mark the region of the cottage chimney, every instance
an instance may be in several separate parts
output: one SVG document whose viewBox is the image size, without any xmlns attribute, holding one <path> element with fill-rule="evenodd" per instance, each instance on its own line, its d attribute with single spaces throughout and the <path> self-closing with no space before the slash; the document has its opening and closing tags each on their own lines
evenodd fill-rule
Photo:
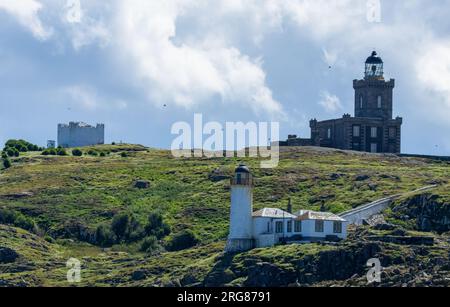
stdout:
<svg viewBox="0 0 450 307">
<path fill-rule="evenodd" d="M 287 212 L 292 214 L 292 209 L 291 198 L 289 198 L 287 208 Z"/>
<path fill-rule="evenodd" d="M 322 200 L 320 211 L 322 212 L 326 212 L 327 210 L 325 203 L 325 202 L 326 201 Z"/>
</svg>

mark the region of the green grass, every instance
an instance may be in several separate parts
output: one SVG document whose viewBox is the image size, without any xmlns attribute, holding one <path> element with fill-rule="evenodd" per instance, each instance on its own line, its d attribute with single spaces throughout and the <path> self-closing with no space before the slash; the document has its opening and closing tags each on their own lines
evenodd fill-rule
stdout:
<svg viewBox="0 0 450 307">
<path fill-rule="evenodd" d="M 254 210 L 266 207 L 285 208 L 290 197 L 294 210 L 305 209 L 319 210 L 324 200 L 327 210 L 338 213 L 389 195 L 407 192 L 428 185 L 433 181 L 448 182 L 449 164 L 422 159 L 362 154 L 330 150 L 307 148 L 282 148 L 280 166 L 274 169 L 260 169 L 258 159 L 219 158 L 213 159 L 174 159 L 169 151 L 146 148 L 138 145 L 105 145 L 82 149 L 85 153 L 91 148 L 99 152 L 111 152 L 107 157 L 58 157 L 42 156 L 37 153 L 27 153 L 13 160 L 13 166 L 9 169 L 0 171 L 0 206 L 19 211 L 33 218 L 43 232 L 57 239 L 56 243 L 48 243 L 35 236 L 29 241 L 40 240 L 52 250 L 52 254 L 30 255 L 30 259 L 42 257 L 52 263 L 52 258 L 57 257 L 62 264 L 61 268 L 53 266 L 49 273 L 33 271 L 39 284 L 48 285 L 64 282 L 60 275 L 65 269 L 64 262 L 69 256 L 88 257 L 85 285 L 107 285 L 111 284 L 132 285 L 138 284 L 127 277 L 116 281 L 107 274 L 118 276 L 129 276 L 135 267 L 149 268 L 149 276 L 138 285 L 163 283 L 190 270 L 199 276 L 210 270 L 221 251 L 228 232 L 229 204 L 229 181 L 212 182 L 207 176 L 216 168 L 231 176 L 236 166 L 241 160 L 250 166 L 257 181 L 254 193 Z M 147 257 L 132 247 L 118 247 L 113 250 L 123 250 L 127 253 L 103 250 L 85 243 L 61 241 L 61 235 L 68 224 L 79 223 L 93 230 L 100 224 L 110 222 L 114 215 L 123 212 L 135 214 L 141 222 L 145 222 L 149 213 L 159 209 L 175 234 L 184 229 L 191 229 L 200 239 L 200 246 L 195 249 L 152 257 Z M 252 251 L 250 255 L 267 256 L 281 264 L 285 261 L 282 254 L 317 252 L 315 247 L 281 247 L 273 249 Z M 133 182 L 138 179 L 148 180 L 151 184 L 150 189 L 140 190 L 133 187 Z M 4 238 L 0 244 L 20 248 L 20 238 L 15 241 Z M 15 199 L 5 196 L 29 191 L 34 195 Z M 438 190 L 448 202 L 448 184 Z M 356 182 L 355 177 L 362 174 L 368 175 L 370 179 Z M 124 151 L 129 152 L 129 157 L 124 158 L 119 154 Z M 128 263 L 125 268 L 121 259 Z"/>
</svg>

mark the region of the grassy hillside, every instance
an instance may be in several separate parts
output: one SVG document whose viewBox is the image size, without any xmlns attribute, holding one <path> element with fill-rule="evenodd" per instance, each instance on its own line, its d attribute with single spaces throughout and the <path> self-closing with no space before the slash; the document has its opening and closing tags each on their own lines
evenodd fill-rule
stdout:
<svg viewBox="0 0 450 307">
<path fill-rule="evenodd" d="M 219 260 L 228 229 L 229 201 L 229 183 L 225 176 L 231 176 L 238 162 L 245 162 L 250 166 L 257 180 L 255 191 L 255 210 L 264 207 L 286 207 L 288 197 L 292 199 L 293 209 L 319 209 L 323 202 L 328 210 L 338 213 L 385 196 L 413 190 L 434 183 L 442 184 L 439 196 L 448 199 L 449 164 L 425 159 L 401 158 L 390 155 L 373 155 L 316 148 L 283 148 L 279 168 L 267 170 L 260 169 L 258 159 L 174 159 L 168 151 L 151 149 L 133 145 L 106 145 L 91 148 L 108 154 L 104 157 L 82 156 L 55 157 L 29 153 L 14 159 L 12 168 L 0 170 L 0 208 L 7 208 L 33 220 L 39 227 L 39 236 L 11 227 L 1 226 L 0 245 L 16 250 L 23 261 L 33 263 L 18 273 L 11 272 L 18 264 L 0 264 L 0 279 L 19 284 L 60 285 L 65 283 L 65 261 L 71 257 L 83 258 L 85 268 L 83 285 L 141 285 L 170 284 L 175 281 L 191 285 L 211 272 Z M 93 232 L 100 224 L 109 223 L 119 213 L 131 213 L 144 224 L 150 212 L 163 211 L 164 220 L 172 227 L 172 236 L 185 229 L 192 230 L 200 240 L 199 246 L 192 249 L 152 256 L 140 253 L 132 246 L 115 246 L 110 250 L 79 241 L 73 229 Z M 146 180 L 151 183 L 149 189 L 138 189 L 134 187 L 135 180 Z M 298 248 L 319 252 L 316 245 Z M 12 237 L 3 234 L 14 233 Z"/>
</svg>

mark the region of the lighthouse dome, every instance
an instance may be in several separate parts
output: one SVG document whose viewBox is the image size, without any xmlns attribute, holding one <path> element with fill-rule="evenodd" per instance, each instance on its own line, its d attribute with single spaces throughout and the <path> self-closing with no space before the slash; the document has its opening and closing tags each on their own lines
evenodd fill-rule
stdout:
<svg viewBox="0 0 450 307">
<path fill-rule="evenodd" d="M 250 172 L 249 168 L 244 164 L 241 164 L 236 168 L 235 173 L 245 173 L 249 174 Z"/>
<path fill-rule="evenodd" d="M 367 64 L 383 64 L 383 60 L 379 57 L 376 51 L 373 51 L 370 57 L 367 58 L 366 63 Z"/>
</svg>

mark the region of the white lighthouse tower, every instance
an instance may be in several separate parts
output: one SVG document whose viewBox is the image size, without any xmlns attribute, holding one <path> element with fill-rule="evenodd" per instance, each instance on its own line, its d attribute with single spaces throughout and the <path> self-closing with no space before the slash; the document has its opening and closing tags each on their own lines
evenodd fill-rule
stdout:
<svg viewBox="0 0 450 307">
<path fill-rule="evenodd" d="M 236 252 L 249 250 L 254 247 L 253 232 L 253 223 L 252 219 L 253 207 L 253 180 L 252 175 L 248 167 L 242 164 L 235 170 L 235 174 L 231 181 L 231 201 L 230 224 L 230 230 L 226 248 L 226 252 Z"/>
</svg>

